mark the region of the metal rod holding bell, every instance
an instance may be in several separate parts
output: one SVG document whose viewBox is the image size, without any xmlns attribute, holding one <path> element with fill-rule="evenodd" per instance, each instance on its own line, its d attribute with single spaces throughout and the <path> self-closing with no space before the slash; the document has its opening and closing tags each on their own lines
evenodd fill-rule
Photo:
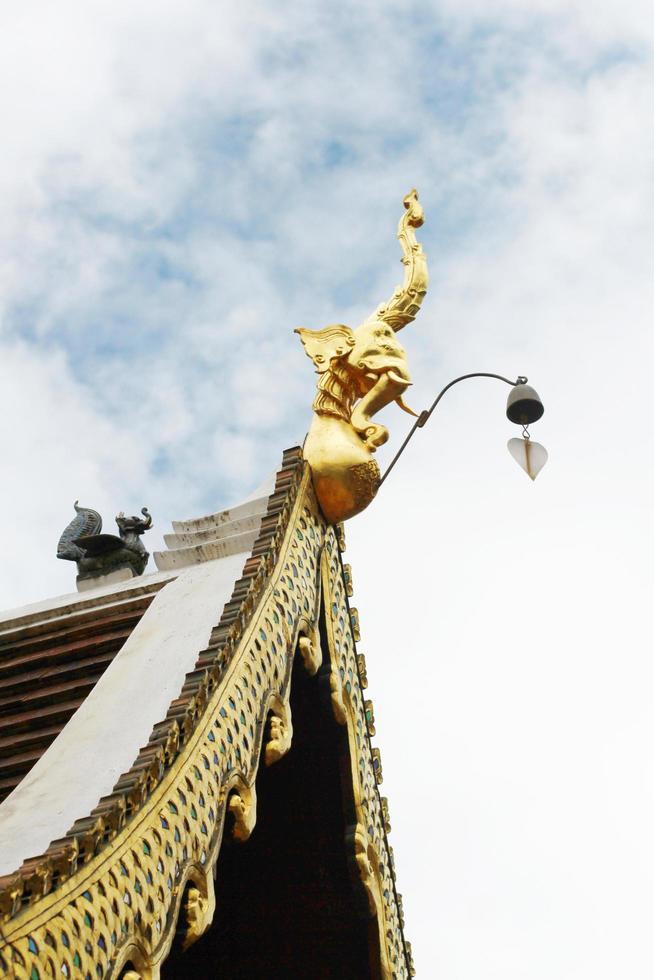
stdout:
<svg viewBox="0 0 654 980">
<path fill-rule="evenodd" d="M 528 426 L 541 418 L 544 412 L 543 403 L 534 388 L 527 384 L 528 378 L 521 375 L 514 381 L 498 374 L 483 372 L 474 372 L 456 378 L 447 384 L 439 393 L 429 409 L 421 412 L 381 479 L 379 487 L 384 483 L 417 429 L 425 426 L 445 393 L 456 384 L 467 379 L 481 377 L 493 378 L 508 384 L 511 388 L 507 401 L 506 413 L 508 420 L 523 427 L 523 437 L 510 439 L 507 445 L 511 455 L 528 474 L 534 480 L 547 461 L 547 451 L 540 444 L 531 442 Z"/>
</svg>

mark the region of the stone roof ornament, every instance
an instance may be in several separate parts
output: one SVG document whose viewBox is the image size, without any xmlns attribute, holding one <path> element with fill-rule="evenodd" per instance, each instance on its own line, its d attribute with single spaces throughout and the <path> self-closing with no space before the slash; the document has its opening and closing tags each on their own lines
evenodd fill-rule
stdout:
<svg viewBox="0 0 654 980">
<path fill-rule="evenodd" d="M 73 506 L 77 514 L 62 533 L 57 549 L 57 558 L 76 562 L 78 573 L 76 581 L 78 590 L 83 591 L 105 583 L 130 579 L 142 574 L 150 557 L 141 540 L 141 536 L 152 527 L 152 517 L 145 506 L 141 511 L 142 517 L 137 515 L 126 517 L 122 511 L 115 517 L 120 536 L 102 533 L 102 517 L 97 511 L 79 506 L 76 500 Z"/>
<path fill-rule="evenodd" d="M 397 235 L 402 249 L 405 272 L 404 282 L 397 286 L 389 300 L 381 304 L 355 331 L 343 324 L 334 324 L 316 331 L 300 327 L 296 330 L 318 373 L 317 393 L 313 405 L 314 417 L 304 445 L 304 455 L 311 467 L 315 490 L 322 510 L 328 521 L 336 523 L 360 513 L 374 498 L 380 483 L 380 470 L 373 456 L 377 448 L 388 440 L 389 434 L 385 427 L 372 421 L 373 416 L 393 400 L 409 414 L 416 414 L 403 403 L 402 396 L 411 382 L 406 353 L 395 337 L 397 332 L 415 319 L 426 293 L 428 284 L 427 261 L 414 230 L 423 224 L 424 216 L 415 188 L 404 199 L 404 213 L 399 223 Z"/>
</svg>

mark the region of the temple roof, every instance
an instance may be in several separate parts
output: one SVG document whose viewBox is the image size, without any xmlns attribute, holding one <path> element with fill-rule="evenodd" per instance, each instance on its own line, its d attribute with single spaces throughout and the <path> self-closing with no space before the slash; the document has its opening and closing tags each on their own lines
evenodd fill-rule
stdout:
<svg viewBox="0 0 654 980">
<path fill-rule="evenodd" d="M 0 622 L 0 788 L 4 805 L 0 806 L 0 875 L 14 871 L 24 859 L 45 851 L 52 839 L 64 836 L 77 818 L 91 812 L 99 799 L 111 792 L 117 779 L 132 764 L 135 748 L 147 744 L 155 724 L 163 719 L 181 689 L 186 673 L 194 669 L 198 651 L 205 647 L 257 538 L 272 487 L 270 480 L 253 495 L 234 507 L 195 520 L 173 523 L 174 533 L 164 536 L 169 550 L 154 553 L 159 572 L 11 611 Z"/>
<path fill-rule="evenodd" d="M 122 972 L 156 978 L 177 934 L 185 937 L 175 956 L 210 928 L 215 908 L 213 877 L 225 827 L 236 841 L 248 839 L 256 822 L 256 778 L 261 758 L 267 766 L 283 758 L 292 747 L 291 677 L 304 670 L 306 682 L 296 679 L 296 711 L 301 714 L 305 761 L 280 782 L 295 798 L 314 779 L 317 822 L 297 823 L 296 834 L 305 834 L 306 853 L 330 864 L 319 871 L 312 901 L 340 903 L 341 913 L 322 920 L 323 940 L 358 907 L 374 927 L 351 925 L 362 956 L 370 959 L 370 977 L 403 978 L 412 975 L 409 947 L 403 939 L 401 906 L 395 888 L 387 809 L 377 790 L 381 779 L 380 753 L 369 744 L 375 728 L 371 702 L 363 700 L 366 661 L 355 651 L 359 620 L 348 604 L 350 578 L 340 562 L 340 531 L 324 523 L 300 449 L 287 450 L 275 478 L 238 506 L 201 518 L 174 523 L 165 551 L 154 554 L 159 572 L 9 613 L 0 621 L 0 681 L 6 691 L 4 726 L 8 777 L 17 784 L 0 806 L 0 916 L 12 959 L 0 950 L 0 968 L 18 977 L 69 974 L 76 962 L 81 976 L 118 977 Z M 313 719 L 322 732 L 324 780 L 313 775 L 308 750 Z M 331 808 L 329 846 L 316 853 L 311 842 L 322 826 L 324 807 Z M 319 898 L 322 881 L 333 866 L 333 890 Z M 270 830 L 258 846 L 271 862 Z M 80 937 L 73 954 L 68 952 L 70 935 Z M 341 799 L 339 770 L 348 774 Z M 326 703 L 331 721 L 318 723 Z M 67 936 L 61 949 L 54 936 Z M 344 851 L 332 850 L 340 838 Z"/>
</svg>

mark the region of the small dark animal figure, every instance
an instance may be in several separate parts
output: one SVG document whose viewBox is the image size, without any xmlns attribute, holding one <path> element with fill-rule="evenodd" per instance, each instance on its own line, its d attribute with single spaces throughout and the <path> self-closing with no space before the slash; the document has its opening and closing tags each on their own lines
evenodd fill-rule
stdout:
<svg viewBox="0 0 654 980">
<path fill-rule="evenodd" d="M 93 509 L 79 507 L 77 500 L 74 505 L 76 515 L 61 535 L 57 550 L 57 558 L 76 561 L 79 581 L 104 575 L 120 568 L 131 568 L 135 575 L 142 574 L 150 557 L 141 540 L 141 535 L 152 527 L 152 518 L 145 506 L 141 511 L 142 517 L 136 516 L 126 517 L 122 511 L 116 518 L 120 536 L 102 533 L 102 519 L 100 514 Z"/>
</svg>

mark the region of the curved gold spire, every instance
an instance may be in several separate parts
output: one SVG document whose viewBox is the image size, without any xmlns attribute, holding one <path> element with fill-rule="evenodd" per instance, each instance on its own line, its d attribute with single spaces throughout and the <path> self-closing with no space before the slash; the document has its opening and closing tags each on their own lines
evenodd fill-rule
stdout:
<svg viewBox="0 0 654 980">
<path fill-rule="evenodd" d="M 419 202 L 417 190 L 413 188 L 405 197 L 403 202 L 405 210 L 398 224 L 397 236 L 402 249 L 402 262 L 405 266 L 405 275 L 403 283 L 398 285 L 388 301 L 379 305 L 375 311 L 365 322 L 381 320 L 387 323 L 397 332 L 414 320 L 419 311 L 428 287 L 428 276 L 427 259 L 421 244 L 416 240 L 415 230 L 424 224 L 424 210 Z"/>
<path fill-rule="evenodd" d="M 319 376 L 317 394 L 313 404 L 314 418 L 304 446 L 304 454 L 311 467 L 316 493 L 325 517 L 332 522 L 339 522 L 357 514 L 369 504 L 376 494 L 380 478 L 379 468 L 372 455 L 388 438 L 388 429 L 373 421 L 373 416 L 392 400 L 406 410 L 401 397 L 411 382 L 406 353 L 395 337 L 396 333 L 416 317 L 426 293 L 428 282 L 427 260 L 414 232 L 425 221 L 415 188 L 404 199 L 404 213 L 399 223 L 397 236 L 402 249 L 405 268 L 404 282 L 396 287 L 390 299 L 380 305 L 355 331 L 343 324 L 333 324 L 321 330 L 297 329 L 306 352 L 313 362 Z"/>
</svg>

